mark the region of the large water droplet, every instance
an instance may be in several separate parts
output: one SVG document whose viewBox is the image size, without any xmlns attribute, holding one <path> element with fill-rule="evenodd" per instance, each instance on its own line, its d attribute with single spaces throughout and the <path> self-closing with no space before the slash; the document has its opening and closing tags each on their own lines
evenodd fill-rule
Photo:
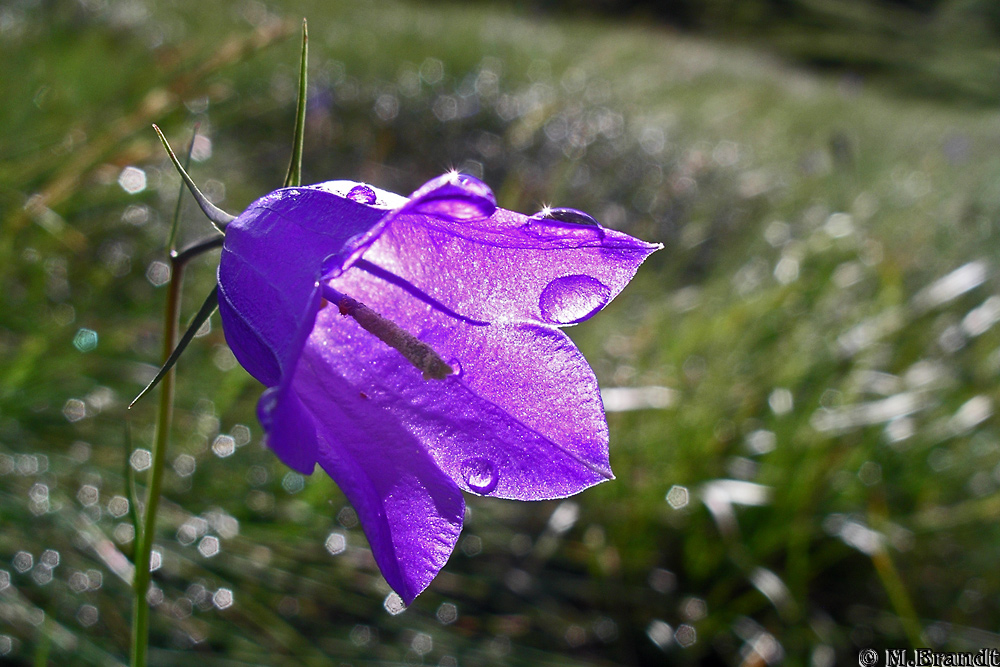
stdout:
<svg viewBox="0 0 1000 667">
<path fill-rule="evenodd" d="M 359 184 L 351 189 L 347 194 L 347 198 L 355 202 L 368 205 L 375 204 L 377 200 L 377 196 L 374 190 L 367 185 Z"/>
<path fill-rule="evenodd" d="M 593 217 L 586 213 L 572 208 L 545 208 L 529 218 L 525 229 L 530 233 L 541 238 L 563 237 L 568 238 L 601 240 L 605 237 L 604 229 Z"/>
<path fill-rule="evenodd" d="M 485 495 L 493 491 L 498 484 L 499 476 L 495 465 L 488 459 L 481 457 L 465 459 L 461 466 L 462 475 L 471 490 L 477 493 Z"/>
<path fill-rule="evenodd" d="M 571 324 L 585 320 L 597 312 L 610 300 L 611 292 L 610 288 L 594 278 L 586 275 L 575 274 L 557 278 L 551 282 L 542 290 L 539 300 L 539 306 L 543 319 L 553 324 Z"/>
<path fill-rule="evenodd" d="M 456 222 L 480 220 L 487 218 L 496 211 L 496 199 L 488 186 L 471 176 L 455 173 L 449 173 L 432 180 L 413 193 L 414 212 Z"/>
</svg>

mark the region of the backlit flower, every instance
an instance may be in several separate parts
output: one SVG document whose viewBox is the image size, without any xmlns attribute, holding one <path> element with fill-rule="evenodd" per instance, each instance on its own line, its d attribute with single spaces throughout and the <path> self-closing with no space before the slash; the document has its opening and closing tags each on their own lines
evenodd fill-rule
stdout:
<svg viewBox="0 0 1000 667">
<path fill-rule="evenodd" d="M 608 433 L 596 379 L 586 361 L 559 327 L 585 320 L 601 309 L 626 286 L 643 260 L 659 247 L 602 227 L 581 212 L 555 208 L 530 217 L 498 208 L 490 189 L 475 179 L 451 173 L 431 181 L 407 198 L 352 182 L 338 181 L 274 191 L 253 204 L 227 227 L 219 273 L 219 303 L 226 338 L 240 363 L 267 387 L 257 409 L 270 446 L 288 466 L 308 475 L 317 463 L 333 478 L 356 509 L 378 565 L 389 584 L 408 603 L 425 588 L 449 558 L 460 533 L 465 508 L 462 491 L 511 499 L 535 500 L 564 497 L 613 477 L 608 458 Z"/>
</svg>

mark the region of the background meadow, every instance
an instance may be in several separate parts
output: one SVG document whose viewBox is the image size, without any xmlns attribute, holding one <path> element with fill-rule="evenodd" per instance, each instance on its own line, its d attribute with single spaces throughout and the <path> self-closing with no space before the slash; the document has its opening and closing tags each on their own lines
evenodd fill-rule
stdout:
<svg viewBox="0 0 1000 667">
<path fill-rule="evenodd" d="M 228 2 L 224 3 L 12 0 L 0 8 L 0 429 L 0 663 L 119 665 L 127 654 L 132 536 L 125 491 L 125 405 L 154 374 L 167 272 L 164 249 L 180 183 L 149 126 L 156 121 L 179 149 L 198 126 L 191 173 L 216 203 L 234 213 L 281 183 L 291 146 L 300 20 L 309 18 L 311 80 L 303 180 L 354 179 L 405 194 L 450 167 L 484 178 L 505 207 L 530 213 L 548 204 L 586 209 L 605 224 L 665 245 L 603 315 L 570 330 L 605 387 L 616 479 L 563 502 L 523 503 L 473 498 L 460 546 L 436 582 L 405 612 L 392 604 L 353 512 L 329 478 L 290 473 L 263 446 L 253 407 L 261 389 L 234 361 L 216 318 L 179 363 L 177 406 L 156 553 L 151 664 L 372 665 L 854 664 L 858 649 L 929 645 L 945 651 L 1000 647 L 1000 443 L 998 439 L 1000 139 L 998 15 L 989 2 L 776 1 L 643 3 Z M 215 278 L 214 255 L 189 267 L 185 313 L 194 313 Z M 135 448 L 151 445 L 154 401 L 148 399 L 129 414 Z M 211 230 L 188 197 L 182 205 L 182 239 L 192 242 Z"/>
</svg>

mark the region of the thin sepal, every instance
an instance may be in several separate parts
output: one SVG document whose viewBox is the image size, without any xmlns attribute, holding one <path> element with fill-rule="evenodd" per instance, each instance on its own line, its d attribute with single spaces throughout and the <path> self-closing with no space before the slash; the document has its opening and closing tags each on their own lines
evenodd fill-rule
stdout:
<svg viewBox="0 0 1000 667">
<path fill-rule="evenodd" d="M 176 242 L 179 225 L 180 212 L 183 199 L 182 196 L 184 184 L 182 183 L 173 215 L 170 233 L 167 245 L 168 252 L 173 252 L 176 248 Z M 195 143 L 199 127 L 199 124 L 195 124 L 192 134 L 185 160 L 184 166 L 185 170 L 189 169 Z"/>
<path fill-rule="evenodd" d="M 301 186 L 302 177 L 301 172 L 306 114 L 308 41 L 307 21 L 303 18 L 302 33 L 302 41 L 297 105 L 296 110 L 296 119 L 293 140 L 293 150 L 284 182 L 283 187 Z"/>
<path fill-rule="evenodd" d="M 172 353 L 153 379 L 133 400 L 128 406 L 129 410 L 147 393 L 156 386 L 175 364 L 204 322 L 208 320 L 218 307 L 218 286 L 216 285 L 211 291 Z"/>
<path fill-rule="evenodd" d="M 209 201 L 197 187 L 177 158 L 159 127 L 153 123 L 153 128 L 158 135 L 171 160 L 201 209 L 220 233 L 224 234 L 224 227 L 236 217 L 219 208 Z"/>
</svg>

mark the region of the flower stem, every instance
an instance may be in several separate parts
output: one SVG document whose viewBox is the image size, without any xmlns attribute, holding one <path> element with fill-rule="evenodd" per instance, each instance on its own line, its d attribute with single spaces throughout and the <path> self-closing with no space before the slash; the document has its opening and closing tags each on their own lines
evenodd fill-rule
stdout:
<svg viewBox="0 0 1000 667">
<path fill-rule="evenodd" d="M 134 595 L 131 652 L 131 667 L 145 667 L 147 662 L 149 627 L 149 605 L 146 598 L 151 579 L 150 566 L 152 546 L 155 536 L 155 527 L 170 432 L 173 408 L 175 372 L 172 368 L 163 378 L 160 388 L 160 396 L 145 507 L 142 530 L 137 532 L 133 586 Z M 168 288 L 164 317 L 163 360 L 168 359 L 177 342 L 179 327 L 179 315 L 185 258 L 180 261 L 176 253 L 171 254 L 171 275 Z"/>
</svg>

